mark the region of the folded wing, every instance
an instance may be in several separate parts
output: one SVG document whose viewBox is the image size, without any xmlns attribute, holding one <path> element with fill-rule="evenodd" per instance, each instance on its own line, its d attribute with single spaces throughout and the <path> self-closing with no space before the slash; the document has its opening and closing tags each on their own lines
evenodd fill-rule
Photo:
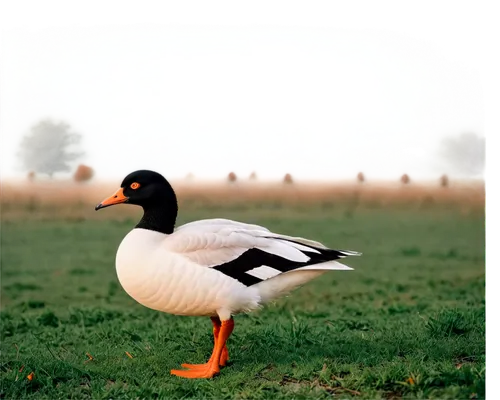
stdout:
<svg viewBox="0 0 500 400">
<path fill-rule="evenodd" d="M 247 286 L 251 286 L 284 273 L 295 270 L 317 270 L 352 269 L 344 265 L 333 261 L 351 255 L 360 255 L 356 252 L 329 249 L 320 243 L 306 239 L 276 234 L 260 226 L 221 219 L 211 219 L 198 221 L 181 226 L 165 240 L 165 245 L 169 251 L 178 253 L 201 266 L 213 268 L 228 276 L 237 280 Z"/>
</svg>

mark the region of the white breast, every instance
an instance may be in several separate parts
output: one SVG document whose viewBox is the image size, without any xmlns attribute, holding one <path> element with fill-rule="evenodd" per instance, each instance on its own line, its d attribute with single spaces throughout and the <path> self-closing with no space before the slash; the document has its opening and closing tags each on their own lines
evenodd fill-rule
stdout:
<svg viewBox="0 0 500 400">
<path fill-rule="evenodd" d="M 125 291 L 133 298 L 146 307 L 173 314 L 184 315 L 214 315 L 218 312 L 225 311 L 231 313 L 257 308 L 260 298 L 257 288 L 249 288 L 237 281 L 215 270 L 197 264 L 178 253 L 168 251 L 162 242 L 169 236 L 158 232 L 137 228 L 131 231 L 123 240 L 119 247 L 116 258 L 116 266 L 118 278 Z"/>
</svg>

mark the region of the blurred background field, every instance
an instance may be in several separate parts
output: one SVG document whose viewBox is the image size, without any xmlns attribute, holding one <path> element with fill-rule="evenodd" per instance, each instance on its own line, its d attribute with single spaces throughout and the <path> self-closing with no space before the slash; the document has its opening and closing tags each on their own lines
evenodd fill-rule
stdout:
<svg viewBox="0 0 500 400">
<path fill-rule="evenodd" d="M 412 182 L 406 185 L 396 181 L 377 181 L 358 183 L 354 181 L 320 182 L 306 181 L 287 184 L 282 182 L 242 180 L 233 182 L 221 180 L 215 181 L 185 179 L 171 181 L 179 198 L 180 209 L 202 207 L 225 206 L 229 208 L 262 208 L 271 210 L 282 207 L 303 208 L 344 208 L 348 213 L 360 209 L 379 209 L 396 207 L 414 210 L 438 207 L 452 207 L 466 214 L 476 209 L 484 209 L 485 195 L 484 181 L 479 180 L 455 181 L 444 187 L 437 181 Z M 27 183 L 23 181 L 3 181 L 0 190 L 3 219 L 21 218 L 75 218 L 106 219 L 139 213 L 134 207 L 114 207 L 106 213 L 94 213 L 93 206 L 118 189 L 120 180 L 113 182 L 92 182 L 80 183 L 69 180 L 49 180 L 45 179 Z"/>
</svg>

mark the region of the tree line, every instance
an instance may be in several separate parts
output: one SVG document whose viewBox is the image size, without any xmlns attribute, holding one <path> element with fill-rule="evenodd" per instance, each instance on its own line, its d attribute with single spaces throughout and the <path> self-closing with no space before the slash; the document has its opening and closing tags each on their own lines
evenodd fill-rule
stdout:
<svg viewBox="0 0 500 400">
<path fill-rule="evenodd" d="M 17 172 L 26 172 L 32 170 L 41 175 L 45 175 L 51 178 L 57 173 L 63 173 L 70 172 L 79 161 L 85 161 L 88 157 L 88 153 L 82 148 L 83 134 L 74 128 L 71 123 L 63 119 L 56 120 L 50 116 L 46 116 L 33 123 L 22 136 L 15 153 L 16 161 L 15 168 Z M 437 156 L 437 166 L 439 170 L 467 177 L 475 176 L 484 174 L 486 161 L 486 136 L 471 130 L 463 130 L 457 136 L 447 135 L 442 138 Z"/>
</svg>

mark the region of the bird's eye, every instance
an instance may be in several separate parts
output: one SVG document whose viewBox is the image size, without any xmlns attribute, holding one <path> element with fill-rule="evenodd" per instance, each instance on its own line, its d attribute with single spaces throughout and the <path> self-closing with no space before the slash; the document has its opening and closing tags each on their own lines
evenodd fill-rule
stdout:
<svg viewBox="0 0 500 400">
<path fill-rule="evenodd" d="M 130 187 L 131 189 L 135 189 L 134 190 L 139 188 L 140 186 L 140 184 L 136 182 L 135 182 L 131 184 Z"/>
</svg>

